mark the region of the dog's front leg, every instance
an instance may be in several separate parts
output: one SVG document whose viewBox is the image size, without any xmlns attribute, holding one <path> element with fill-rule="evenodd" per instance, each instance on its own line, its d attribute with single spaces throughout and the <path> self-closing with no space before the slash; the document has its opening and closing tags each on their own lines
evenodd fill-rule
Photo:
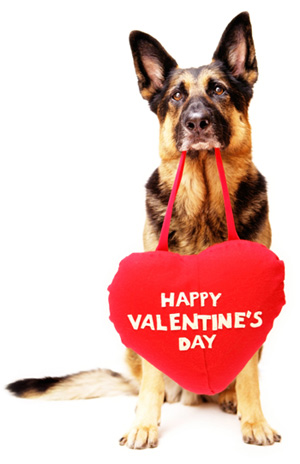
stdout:
<svg viewBox="0 0 300 464">
<path fill-rule="evenodd" d="M 142 361 L 142 380 L 138 400 L 135 419 L 133 425 L 128 433 L 123 436 L 120 441 L 121 445 L 127 444 L 128 448 L 141 449 L 148 447 L 152 448 L 157 446 L 158 442 L 158 426 L 161 414 L 161 408 L 164 398 L 164 385 L 163 374 L 144 359 Z"/>
<path fill-rule="evenodd" d="M 256 353 L 246 365 L 237 377 L 236 382 L 236 388 L 238 411 L 241 421 L 241 425 L 243 438 L 246 443 L 260 445 L 269 445 L 280 441 L 281 437 L 268 424 L 263 414 L 261 406 L 260 397 L 258 371 L 258 353 Z"/>
</svg>

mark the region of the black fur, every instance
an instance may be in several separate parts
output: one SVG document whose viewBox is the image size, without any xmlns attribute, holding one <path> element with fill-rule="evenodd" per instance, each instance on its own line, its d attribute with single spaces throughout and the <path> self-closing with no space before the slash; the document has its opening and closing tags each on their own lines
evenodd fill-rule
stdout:
<svg viewBox="0 0 300 464">
<path fill-rule="evenodd" d="M 250 240 L 254 239 L 259 232 L 261 227 L 263 226 L 268 215 L 269 210 L 267 196 L 267 184 L 263 175 L 257 171 L 257 177 L 255 178 L 246 177 L 244 181 L 241 181 L 235 196 L 234 211 L 234 215 L 236 219 L 238 234 L 241 239 Z M 252 212 L 245 222 L 241 218 L 243 211 L 247 211 Z"/>
<path fill-rule="evenodd" d="M 160 170 L 156 169 L 151 176 L 148 181 L 146 185 L 147 194 L 146 205 L 147 216 L 155 230 L 158 235 L 161 230 L 163 222 L 164 215 L 169 200 L 170 194 L 170 190 L 165 188 L 165 186 L 160 182 L 159 171 Z M 155 199 L 155 205 L 153 205 L 153 199 Z M 163 214 L 160 213 L 163 212 Z"/>
<path fill-rule="evenodd" d="M 6 387 L 8 391 L 19 397 L 26 396 L 26 392 L 33 392 L 44 393 L 52 387 L 65 380 L 67 376 L 65 377 L 47 377 L 40 379 L 29 379 L 19 380 L 15 382 L 10 384 Z"/>
</svg>

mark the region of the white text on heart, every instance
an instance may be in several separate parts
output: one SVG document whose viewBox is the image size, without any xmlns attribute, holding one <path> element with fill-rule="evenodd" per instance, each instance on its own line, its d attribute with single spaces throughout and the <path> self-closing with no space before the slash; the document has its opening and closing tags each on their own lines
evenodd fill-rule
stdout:
<svg viewBox="0 0 300 464">
<path fill-rule="evenodd" d="M 216 296 L 213 292 L 188 292 L 190 293 L 180 292 L 177 296 L 174 291 L 167 294 L 163 292 L 161 295 L 161 307 L 174 307 L 174 306 L 178 307 L 182 304 L 193 307 L 195 306 L 195 302 L 197 299 L 201 307 L 204 307 L 206 303 L 211 302 L 213 307 L 216 307 L 219 299 L 222 295 L 222 293 L 218 293 Z"/>
</svg>

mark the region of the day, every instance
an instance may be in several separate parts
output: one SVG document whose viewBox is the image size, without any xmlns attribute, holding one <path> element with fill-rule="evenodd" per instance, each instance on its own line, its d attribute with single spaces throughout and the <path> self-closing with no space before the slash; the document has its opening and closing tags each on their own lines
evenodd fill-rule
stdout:
<svg viewBox="0 0 300 464">
<path fill-rule="evenodd" d="M 211 349 L 212 347 L 213 342 L 216 336 L 216 334 L 215 334 L 210 337 L 209 337 L 205 335 L 199 336 L 201 335 L 196 335 L 192 341 L 186 337 L 180 337 L 179 340 L 179 350 L 181 351 L 185 351 L 189 349 L 193 349 L 197 347 L 199 347 L 203 349 L 207 348 Z"/>
</svg>

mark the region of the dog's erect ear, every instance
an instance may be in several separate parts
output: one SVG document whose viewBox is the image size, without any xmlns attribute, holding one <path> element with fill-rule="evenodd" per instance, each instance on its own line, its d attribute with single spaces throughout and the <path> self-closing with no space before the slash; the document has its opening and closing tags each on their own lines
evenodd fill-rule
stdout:
<svg viewBox="0 0 300 464">
<path fill-rule="evenodd" d="M 177 67 L 177 63 L 166 51 L 158 41 L 149 35 L 139 31 L 133 31 L 130 35 L 130 44 L 133 56 L 135 68 L 138 79 L 139 88 L 142 95 L 146 100 L 150 101 L 155 94 L 160 91 L 163 86 L 165 80 L 170 72 Z"/>
<path fill-rule="evenodd" d="M 246 80 L 251 86 L 257 81 L 258 75 L 258 71 L 254 45 L 252 34 L 252 29 L 248 12 L 243 12 L 237 16 L 229 23 L 222 36 L 218 46 L 213 56 L 213 60 L 218 60 L 224 63 L 235 78 Z"/>
</svg>

